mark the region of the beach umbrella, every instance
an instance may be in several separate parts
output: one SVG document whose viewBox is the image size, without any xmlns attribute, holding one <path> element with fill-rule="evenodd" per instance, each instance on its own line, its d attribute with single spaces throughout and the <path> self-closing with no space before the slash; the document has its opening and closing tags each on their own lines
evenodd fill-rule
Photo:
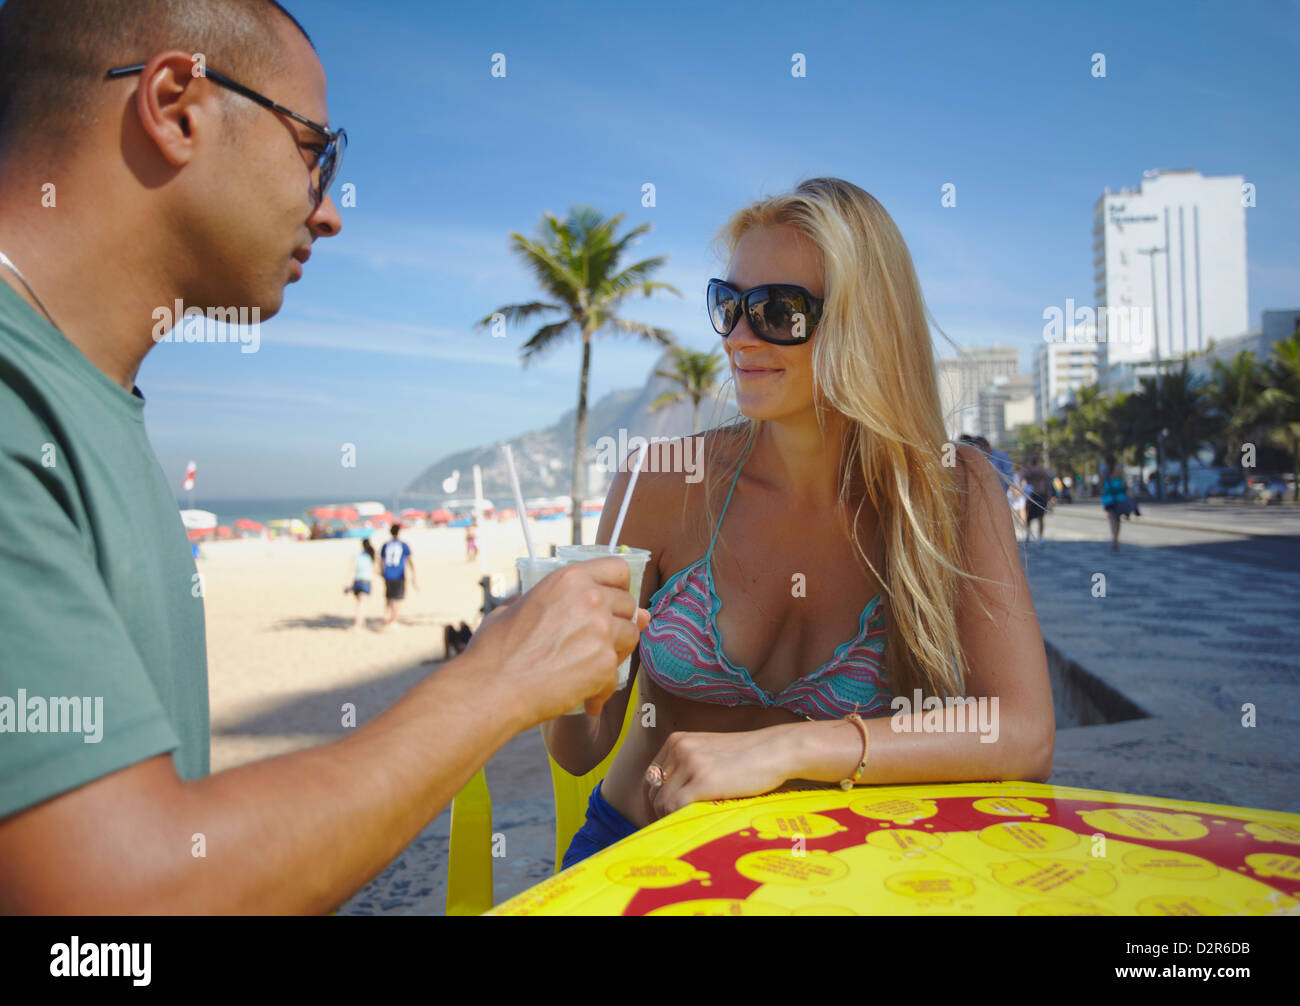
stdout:
<svg viewBox="0 0 1300 1006">
<path fill-rule="evenodd" d="M 249 519 L 242 518 L 235 521 L 234 526 L 237 530 L 256 531 L 264 530 L 264 526 L 260 523 Z"/>
<path fill-rule="evenodd" d="M 231 526 L 219 526 L 216 528 L 217 538 L 230 538 L 233 534 Z"/>
<path fill-rule="evenodd" d="M 187 530 L 207 530 L 214 529 L 218 524 L 218 519 L 215 514 L 207 511 L 194 509 L 185 509 L 180 511 L 182 522 Z"/>
<path fill-rule="evenodd" d="M 451 512 L 442 508 L 432 511 L 429 515 L 429 519 L 436 524 L 445 524 L 453 518 Z"/>
<path fill-rule="evenodd" d="M 402 510 L 401 515 L 404 520 L 423 520 L 426 516 L 425 512 L 417 509 L 409 508 Z"/>
<path fill-rule="evenodd" d="M 338 519 L 346 521 L 354 521 L 359 519 L 360 515 L 357 510 L 351 507 L 339 507 L 334 512 L 334 516 Z"/>
<path fill-rule="evenodd" d="M 320 506 L 309 510 L 308 514 L 320 520 L 331 520 L 337 516 L 337 511 L 334 507 Z"/>
</svg>

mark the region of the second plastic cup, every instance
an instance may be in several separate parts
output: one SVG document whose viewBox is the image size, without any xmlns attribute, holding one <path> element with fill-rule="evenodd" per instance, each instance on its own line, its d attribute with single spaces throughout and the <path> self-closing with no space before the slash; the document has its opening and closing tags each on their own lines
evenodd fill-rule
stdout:
<svg viewBox="0 0 1300 1006">
<path fill-rule="evenodd" d="M 532 558 L 525 556 L 516 559 L 516 565 L 520 579 L 521 591 L 525 593 L 530 590 L 546 576 L 566 564 L 561 559 L 552 557 L 540 557 Z M 580 705 L 575 708 L 566 711 L 565 715 L 586 715 L 585 705 Z"/>
<path fill-rule="evenodd" d="M 630 589 L 634 602 L 639 604 L 641 585 L 646 564 L 651 554 L 648 550 L 621 545 L 611 554 L 608 545 L 589 544 L 591 545 L 561 545 L 556 547 L 556 557 L 565 564 L 603 558 L 616 557 L 625 560 L 629 565 L 631 576 Z M 621 690 L 627 687 L 630 675 L 630 656 L 619 665 L 617 689 Z"/>
</svg>

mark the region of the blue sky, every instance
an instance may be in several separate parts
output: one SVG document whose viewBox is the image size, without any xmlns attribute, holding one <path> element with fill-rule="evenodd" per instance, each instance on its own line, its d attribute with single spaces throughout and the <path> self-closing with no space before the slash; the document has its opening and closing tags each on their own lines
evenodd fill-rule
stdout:
<svg viewBox="0 0 1300 1006">
<path fill-rule="evenodd" d="M 670 256 L 659 276 L 684 294 L 627 302 L 627 316 L 671 329 L 689 347 L 717 344 L 702 307 L 704 282 L 722 268 L 709 249 L 717 229 L 736 207 L 816 175 L 839 175 L 872 192 L 895 218 L 911 250 L 931 312 L 954 343 L 1017 345 L 1027 371 L 1046 305 L 1092 302 L 1091 212 L 1103 188 L 1137 187 L 1147 168 L 1194 168 L 1207 175 L 1241 174 L 1256 185 L 1257 205 L 1247 211 L 1250 324 L 1258 326 L 1260 310 L 1300 306 L 1300 143 L 1293 123 L 1299 90 L 1300 3 L 674 3 L 629 6 L 593 3 L 354 3 L 349 0 L 288 0 L 313 37 L 329 76 L 331 122 L 348 128 L 350 145 L 338 182 L 355 185 L 356 207 L 342 208 L 343 233 L 317 245 L 303 281 L 288 288 L 284 310 L 262 326 L 260 352 L 245 354 L 231 345 L 161 344 L 148 356 L 139 376 L 150 435 L 166 472 L 179 485 L 186 459 L 199 461 L 199 497 L 316 496 L 341 499 L 391 493 L 448 452 L 549 424 L 575 404 L 580 347 L 574 341 L 524 370 L 517 351 L 536 325 L 496 340 L 471 324 L 500 304 L 536 299 L 538 290 L 507 246 L 510 231 L 535 232 L 542 213 L 584 203 L 652 226 L 634 257 Z M 657 355 L 651 347 L 610 336 L 594 345 L 590 396 L 642 384 Z M 1094 51 L 1106 54 L 1106 78 L 1090 75 Z M 956 207 L 941 207 L 941 185 L 956 185 Z M 807 77 L 790 74 L 795 51 L 806 54 Z M 644 182 L 656 185 L 656 207 L 640 205 Z M 340 464 L 344 443 L 356 445 L 356 468 Z M 491 76 L 492 55 L 506 56 L 506 77 Z"/>
</svg>

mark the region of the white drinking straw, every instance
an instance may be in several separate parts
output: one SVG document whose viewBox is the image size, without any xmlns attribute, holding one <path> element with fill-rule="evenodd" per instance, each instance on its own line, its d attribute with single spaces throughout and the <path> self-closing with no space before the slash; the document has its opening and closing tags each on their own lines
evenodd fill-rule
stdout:
<svg viewBox="0 0 1300 1006">
<path fill-rule="evenodd" d="M 611 554 L 615 552 L 625 517 L 629 507 L 637 480 L 648 450 L 648 441 L 640 447 L 628 486 L 621 505 L 608 549 Z"/>
<path fill-rule="evenodd" d="M 502 446 L 524 536 L 528 555 L 530 559 L 535 558 L 535 552 L 527 520 L 527 516 L 510 445 L 504 443 Z"/>
</svg>

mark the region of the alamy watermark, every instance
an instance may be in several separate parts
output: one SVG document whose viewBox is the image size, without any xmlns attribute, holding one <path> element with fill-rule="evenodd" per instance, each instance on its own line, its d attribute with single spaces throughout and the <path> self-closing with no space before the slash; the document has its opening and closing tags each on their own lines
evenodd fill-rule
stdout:
<svg viewBox="0 0 1300 1006">
<path fill-rule="evenodd" d="M 256 353 L 260 347 L 260 307 L 210 307 L 205 310 L 196 306 L 185 307 L 179 297 L 172 306 L 159 306 L 151 312 L 155 323 L 152 332 L 153 342 L 218 343 L 241 343 L 240 353 Z"/>
<path fill-rule="evenodd" d="M 1081 343 L 1117 343 L 1141 346 L 1151 343 L 1154 332 L 1153 312 L 1150 306 L 1111 307 L 1104 305 L 1096 308 L 1086 304 L 1077 306 L 1072 298 L 1066 298 L 1064 309 L 1053 305 L 1042 310 L 1044 342 Z"/>
<path fill-rule="evenodd" d="M 0 695 L 0 733 L 83 733 L 83 743 L 100 743 L 103 733 L 103 696 L 57 697 L 28 696 L 26 690 L 19 688 L 16 698 Z"/>
<path fill-rule="evenodd" d="M 916 688 L 911 699 L 903 695 L 892 698 L 891 706 L 894 711 L 890 728 L 895 732 L 952 733 L 974 732 L 980 734 L 980 743 L 996 743 L 1000 733 L 998 707 L 999 697 L 954 697 L 922 696 L 921 690 Z M 915 723 L 913 713 L 922 713 L 920 723 Z"/>
<path fill-rule="evenodd" d="M 627 471 L 632 458 L 646 445 L 670 444 L 664 449 L 648 451 L 644 466 L 644 471 L 685 473 L 687 483 L 699 483 L 703 477 L 703 454 L 702 439 L 691 436 L 679 438 L 654 436 L 648 438 L 638 435 L 629 436 L 626 428 L 619 428 L 617 441 L 613 436 L 602 436 L 595 442 L 595 464 L 603 471 L 609 473 Z"/>
<path fill-rule="evenodd" d="M 148 986 L 151 981 L 151 943 L 82 943 L 78 936 L 72 936 L 67 943 L 56 943 L 51 946 L 49 973 L 55 977 L 129 977 L 134 986 Z"/>
</svg>

